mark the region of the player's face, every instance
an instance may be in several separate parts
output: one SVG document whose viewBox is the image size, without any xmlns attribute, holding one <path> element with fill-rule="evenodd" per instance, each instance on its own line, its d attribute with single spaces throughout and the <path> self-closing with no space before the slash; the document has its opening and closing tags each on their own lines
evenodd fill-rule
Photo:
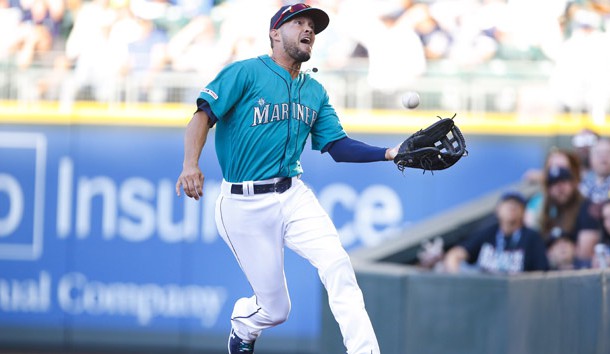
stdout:
<svg viewBox="0 0 610 354">
<path fill-rule="evenodd" d="M 310 59 L 313 46 L 315 41 L 314 24 L 313 20 L 306 16 L 301 16 L 287 22 L 280 27 L 281 31 L 283 50 L 293 59 L 298 62 L 305 62 Z"/>
</svg>

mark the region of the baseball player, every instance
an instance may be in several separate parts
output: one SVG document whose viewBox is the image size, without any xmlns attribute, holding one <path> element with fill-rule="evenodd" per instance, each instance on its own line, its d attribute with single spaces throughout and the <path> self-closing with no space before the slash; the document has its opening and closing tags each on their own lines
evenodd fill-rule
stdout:
<svg viewBox="0 0 610 354">
<path fill-rule="evenodd" d="M 377 147 L 349 138 L 342 127 L 322 85 L 300 69 L 301 63 L 309 60 L 316 37 L 329 23 L 329 16 L 322 10 L 301 3 L 283 7 L 271 18 L 269 34 L 273 54 L 233 63 L 224 68 L 201 92 L 197 100 L 197 110 L 188 124 L 185 132 L 183 169 L 176 183 L 176 192 L 179 197 L 181 186 L 187 196 L 197 200 L 201 198 L 204 176 L 197 164 L 210 127 L 216 126 L 216 151 L 223 177 L 215 212 L 218 232 L 230 248 L 253 289 L 253 296 L 239 299 L 234 305 L 228 347 L 229 354 L 253 353 L 255 341 L 263 330 L 285 322 L 291 307 L 284 271 L 284 245 L 308 260 L 316 268 L 328 293 L 330 308 L 339 325 L 348 354 L 378 354 L 380 350 L 348 255 L 341 244 L 335 227 L 313 193 L 300 179 L 303 170 L 299 160 L 309 135 L 313 149 L 329 153 L 337 162 L 365 162 L 393 160 L 400 146 L 389 148 Z"/>
</svg>

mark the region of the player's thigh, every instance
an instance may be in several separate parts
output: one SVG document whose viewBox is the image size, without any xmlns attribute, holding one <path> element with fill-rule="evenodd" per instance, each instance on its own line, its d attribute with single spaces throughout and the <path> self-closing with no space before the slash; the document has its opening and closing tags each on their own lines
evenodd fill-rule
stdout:
<svg viewBox="0 0 610 354">
<path fill-rule="evenodd" d="M 284 266 L 281 212 L 279 203 L 272 198 L 251 198 L 247 199 L 229 198 L 220 196 L 216 205 L 216 222 L 219 233 L 234 254 L 239 264 L 252 286 L 256 288 L 268 289 L 279 283 L 283 283 L 284 276 L 283 267 Z"/>
<path fill-rule="evenodd" d="M 322 270 L 338 262 L 343 261 L 349 257 L 341 244 L 336 228 L 327 213 L 319 203 L 313 192 L 307 189 L 301 192 L 295 202 L 288 217 L 286 225 L 285 245 L 301 256 L 309 261 L 317 268 Z"/>
</svg>

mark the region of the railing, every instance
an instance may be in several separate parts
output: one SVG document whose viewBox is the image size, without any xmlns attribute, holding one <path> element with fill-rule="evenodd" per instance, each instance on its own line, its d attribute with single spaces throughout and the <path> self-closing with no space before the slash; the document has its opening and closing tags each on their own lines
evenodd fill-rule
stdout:
<svg viewBox="0 0 610 354">
<path fill-rule="evenodd" d="M 448 61 L 436 61 L 428 63 L 428 72 L 404 89 L 417 90 L 422 98 L 419 109 L 470 112 L 509 112 L 539 118 L 557 113 L 558 106 L 549 93 L 549 78 L 553 64 L 546 61 L 506 61 L 495 60 L 470 68 L 459 67 Z M 35 67 L 25 70 L 19 70 L 9 63 L 0 63 L 0 100 L 12 100 L 28 104 L 40 101 L 60 101 L 64 107 L 68 107 L 75 101 L 94 101 L 112 103 L 136 103 L 140 102 L 159 103 L 194 103 L 200 88 L 210 79 L 194 72 L 179 72 L 165 71 L 154 73 L 133 73 L 123 76 L 105 76 L 95 79 L 84 80 L 73 70 L 58 71 L 48 67 Z M 403 91 L 383 92 L 372 89 L 367 80 L 367 60 L 358 59 L 338 70 L 323 69 L 313 75 L 324 84 L 334 105 L 339 108 L 376 109 L 401 109 L 400 98 Z"/>
</svg>

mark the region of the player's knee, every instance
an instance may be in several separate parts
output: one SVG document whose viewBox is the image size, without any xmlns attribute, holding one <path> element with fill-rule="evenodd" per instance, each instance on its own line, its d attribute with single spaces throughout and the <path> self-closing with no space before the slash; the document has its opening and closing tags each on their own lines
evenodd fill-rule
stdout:
<svg viewBox="0 0 610 354">
<path fill-rule="evenodd" d="M 288 303 L 288 305 L 276 312 L 273 316 L 272 320 L 274 324 L 278 324 L 286 322 L 287 319 L 290 314 L 290 303 Z"/>
<path fill-rule="evenodd" d="M 291 307 L 290 302 L 286 302 L 286 303 L 276 307 L 273 312 L 269 312 L 269 320 L 272 325 L 278 325 L 285 322 L 288 318 L 290 313 Z"/>
<path fill-rule="evenodd" d="M 282 314 L 284 315 L 276 314 L 274 316 L 270 318 L 270 325 L 274 326 L 279 325 L 285 322 L 288 318 L 288 314 Z"/>
</svg>

